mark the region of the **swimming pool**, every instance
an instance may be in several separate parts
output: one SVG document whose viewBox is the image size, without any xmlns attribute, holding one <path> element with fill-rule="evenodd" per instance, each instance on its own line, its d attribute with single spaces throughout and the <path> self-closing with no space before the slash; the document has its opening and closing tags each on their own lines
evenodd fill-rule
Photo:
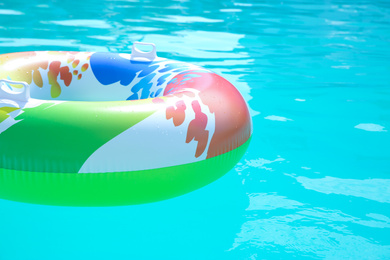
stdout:
<svg viewBox="0 0 390 260">
<path fill-rule="evenodd" d="M 39 3 L 7 0 L 0 3 L 0 53 L 36 50 L 63 50 L 129 52 L 133 41 L 155 42 L 160 56 L 193 63 L 215 71 L 235 84 L 249 103 L 254 129 L 251 145 L 239 165 L 219 180 L 187 195 L 160 202 L 134 206 L 99 208 L 82 208 L 43 206 L 0 200 L 0 260 L 99 259 L 320 259 L 386 259 L 390 258 L 390 43 L 390 2 L 385 0 L 269 1 L 120 1 L 75 1 L 64 0 Z"/>
</svg>

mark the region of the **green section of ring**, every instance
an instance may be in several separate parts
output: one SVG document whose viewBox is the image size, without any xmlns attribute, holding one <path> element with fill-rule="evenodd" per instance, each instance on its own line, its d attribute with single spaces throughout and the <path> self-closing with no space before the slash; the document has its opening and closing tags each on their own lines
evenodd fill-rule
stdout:
<svg viewBox="0 0 390 260">
<path fill-rule="evenodd" d="M 21 114 L 15 118 L 18 122 L 0 134 L 0 168 L 36 172 L 56 172 L 73 173 L 78 172 L 90 155 L 107 142 L 119 134 L 148 117 L 156 111 L 156 106 L 149 100 L 140 100 L 142 101 L 82 102 L 45 103 L 33 108 L 25 108 Z"/>
<path fill-rule="evenodd" d="M 0 198 L 17 201 L 39 204 L 67 206 L 109 206 L 138 204 L 158 201 L 175 197 L 200 188 L 218 179 L 234 167 L 245 152 L 250 142 L 250 138 L 246 143 L 231 151 L 216 157 L 194 163 L 150 170 L 134 171 L 130 172 L 74 174 L 68 173 L 50 173 L 19 171 L 0 169 Z"/>
</svg>

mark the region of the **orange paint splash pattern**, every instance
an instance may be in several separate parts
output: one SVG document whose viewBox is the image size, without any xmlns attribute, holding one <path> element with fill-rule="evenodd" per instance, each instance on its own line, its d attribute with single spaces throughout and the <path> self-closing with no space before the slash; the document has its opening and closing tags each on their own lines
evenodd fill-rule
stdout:
<svg viewBox="0 0 390 260">
<path fill-rule="evenodd" d="M 74 60 L 72 64 L 72 67 L 75 68 L 77 67 L 80 62 L 79 60 Z"/>
<path fill-rule="evenodd" d="M 86 63 L 82 65 L 81 70 L 83 72 L 85 72 L 88 68 L 89 67 L 88 63 Z"/>
<path fill-rule="evenodd" d="M 171 106 L 166 109 L 166 119 L 171 119 L 172 117 L 174 125 L 177 126 L 181 125 L 184 122 L 185 118 L 185 114 L 186 106 L 183 100 L 181 100 L 175 103 L 177 108 L 175 110 L 174 106 Z"/>
<path fill-rule="evenodd" d="M 64 82 L 65 86 L 69 86 L 72 80 L 72 73 L 70 73 L 69 68 L 70 67 L 66 66 L 61 67 L 61 62 L 59 61 L 54 61 L 50 63 L 48 75 L 49 84 L 51 85 L 51 96 L 54 98 L 60 96 L 61 92 L 61 87 L 58 81 L 58 75 L 60 75 L 60 79 Z"/>
<path fill-rule="evenodd" d="M 51 51 L 46 53 L 55 56 L 66 56 L 67 65 L 61 66 L 61 60 L 51 60 L 39 59 L 34 62 L 25 62 L 21 61 L 21 64 L 28 64 L 21 67 L 21 70 L 26 72 L 13 75 L 7 75 L 11 78 L 15 80 L 25 81 L 29 84 L 33 82 L 39 87 L 43 88 L 43 78 L 41 73 L 45 70 L 47 70 L 47 78 L 51 88 L 51 98 L 58 98 L 61 94 L 61 86 L 60 82 L 61 80 L 66 87 L 69 87 L 72 81 L 72 75 L 76 76 L 79 81 L 82 77 L 80 71 L 83 72 L 87 71 L 89 67 L 88 63 L 84 63 L 79 70 L 72 70 L 79 65 L 81 59 L 76 59 L 77 52 L 65 52 Z M 30 52 L 26 53 L 21 53 L 11 54 L 12 55 L 11 59 L 36 59 L 37 54 L 34 52 Z M 90 54 L 88 53 L 85 61 L 89 60 Z M 14 57 L 19 55 L 21 57 Z"/>
</svg>

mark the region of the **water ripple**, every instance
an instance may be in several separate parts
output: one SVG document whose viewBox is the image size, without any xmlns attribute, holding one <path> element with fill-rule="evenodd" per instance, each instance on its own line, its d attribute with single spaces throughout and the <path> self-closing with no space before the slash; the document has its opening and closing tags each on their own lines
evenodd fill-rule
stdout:
<svg viewBox="0 0 390 260">
<path fill-rule="evenodd" d="M 157 17 L 155 18 L 151 17 L 150 20 L 156 21 L 160 21 L 174 23 L 220 23 L 225 21 L 218 19 L 213 19 L 197 16 L 182 16 L 172 15 L 168 15 L 164 17 Z"/>
<path fill-rule="evenodd" d="M 367 123 L 363 123 L 356 125 L 355 128 L 360 129 L 367 131 L 383 132 L 387 132 L 387 130 L 383 129 L 386 127 L 377 124 Z"/>
<path fill-rule="evenodd" d="M 16 10 L 6 9 L 0 9 L 0 15 L 24 15 L 24 13 Z"/>
<path fill-rule="evenodd" d="M 50 21 L 42 21 L 42 23 L 46 23 L 65 26 L 80 27 L 97 28 L 104 29 L 108 29 L 113 27 L 105 21 L 101 20 L 83 19 L 79 19 L 81 20 L 70 20 Z"/>
<path fill-rule="evenodd" d="M 344 179 L 327 176 L 326 178 L 313 179 L 306 177 L 300 176 L 295 179 L 300 183 L 307 189 L 327 194 L 337 194 L 349 196 L 353 196 L 372 200 L 384 203 L 390 203 L 390 179 L 367 179 L 363 180 L 351 179 Z"/>
<path fill-rule="evenodd" d="M 0 38 L 0 47 L 15 47 L 38 46 L 46 46 L 67 47 L 80 48 L 85 50 L 94 51 L 107 51 L 107 48 L 103 46 L 97 46 L 82 44 L 75 40 L 67 40 L 53 39 L 21 38 Z"/>
</svg>

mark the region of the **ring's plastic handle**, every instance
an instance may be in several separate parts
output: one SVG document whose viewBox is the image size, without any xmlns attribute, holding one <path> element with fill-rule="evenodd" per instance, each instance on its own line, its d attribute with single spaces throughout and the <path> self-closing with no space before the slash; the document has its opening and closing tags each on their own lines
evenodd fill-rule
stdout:
<svg viewBox="0 0 390 260">
<path fill-rule="evenodd" d="M 30 85 L 25 82 L 19 81 L 15 81 L 4 79 L 0 79 L 0 99 L 7 99 L 26 102 L 30 99 Z M 12 84 L 19 84 L 24 86 L 24 90 L 21 92 L 15 92 L 10 89 L 5 83 Z"/>
<path fill-rule="evenodd" d="M 131 60 L 150 61 L 152 61 L 157 58 L 156 50 L 156 46 L 152 43 L 134 42 L 132 47 Z M 152 46 L 152 50 L 149 52 L 144 52 L 137 49 L 136 45 L 139 45 Z"/>
</svg>

